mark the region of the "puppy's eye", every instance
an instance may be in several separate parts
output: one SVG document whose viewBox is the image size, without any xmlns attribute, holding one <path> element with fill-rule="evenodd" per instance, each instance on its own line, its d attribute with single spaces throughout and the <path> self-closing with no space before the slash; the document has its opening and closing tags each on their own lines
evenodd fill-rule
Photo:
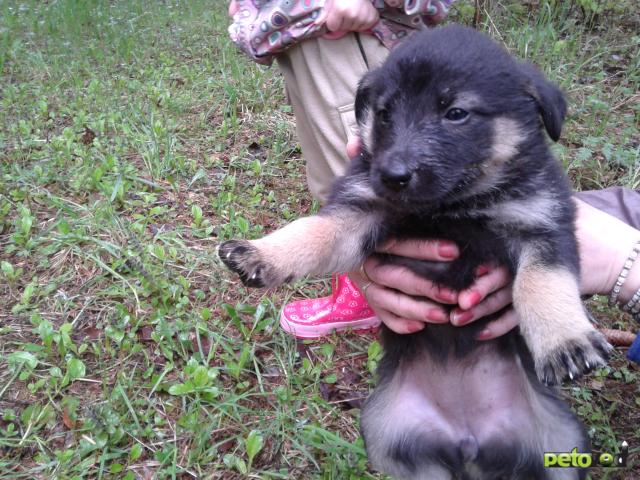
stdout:
<svg viewBox="0 0 640 480">
<path fill-rule="evenodd" d="M 379 109 L 376 113 L 377 117 L 381 124 L 386 125 L 390 124 L 390 114 L 388 110 L 383 108 Z"/>
<path fill-rule="evenodd" d="M 469 113 L 469 112 L 459 108 L 451 108 L 446 112 L 445 117 L 447 119 L 454 122 L 460 122 L 468 117 Z"/>
</svg>

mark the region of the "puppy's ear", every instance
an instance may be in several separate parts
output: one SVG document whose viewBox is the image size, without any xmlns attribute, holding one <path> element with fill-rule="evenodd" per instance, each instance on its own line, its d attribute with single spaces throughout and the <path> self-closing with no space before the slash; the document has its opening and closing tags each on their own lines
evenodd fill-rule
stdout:
<svg viewBox="0 0 640 480">
<path fill-rule="evenodd" d="M 355 110 L 356 120 L 358 125 L 360 138 L 362 142 L 362 147 L 366 152 L 371 152 L 372 142 L 372 135 L 374 116 L 371 106 L 372 102 L 372 85 L 375 71 L 370 71 L 360 80 L 356 94 L 355 105 Z"/>
<path fill-rule="evenodd" d="M 563 124 L 567 109 L 567 105 L 562 91 L 554 84 L 547 80 L 541 72 L 531 64 L 523 64 L 523 69 L 528 78 L 528 85 L 527 90 L 537 103 L 542 120 L 546 130 L 552 140 L 557 141 L 560 137 Z"/>
<path fill-rule="evenodd" d="M 360 124 L 364 121 L 371 102 L 370 96 L 371 94 L 371 86 L 374 72 L 369 71 L 365 76 L 363 76 L 359 82 L 356 94 L 355 103 L 355 113 L 358 124 Z"/>
</svg>

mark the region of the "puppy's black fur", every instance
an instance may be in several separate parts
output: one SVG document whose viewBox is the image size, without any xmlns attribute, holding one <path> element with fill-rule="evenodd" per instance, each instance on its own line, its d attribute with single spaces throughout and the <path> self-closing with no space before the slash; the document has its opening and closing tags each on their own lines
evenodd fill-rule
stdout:
<svg viewBox="0 0 640 480">
<path fill-rule="evenodd" d="M 379 385 L 364 405 L 361 425 L 370 459 L 376 467 L 401 479 L 584 479 L 584 470 L 543 469 L 543 452 L 588 450 L 588 441 L 578 421 L 547 385 L 576 377 L 603 362 L 610 347 L 589 322 L 580 301 L 577 285 L 579 266 L 573 227 L 574 211 L 567 180 L 547 147 L 545 132 L 555 141 L 559 138 L 566 108 L 562 93 L 530 65 L 518 62 L 486 36 L 462 27 L 448 27 L 417 34 L 393 52 L 383 66 L 364 76 L 357 93 L 356 113 L 364 149 L 347 174 L 336 182 L 329 202 L 316 217 L 303 218 L 260 240 L 225 242 L 220 248 L 221 259 L 249 285 L 271 287 L 304 275 L 351 270 L 389 238 L 435 238 L 451 240 L 460 247 L 461 256 L 451 263 L 419 261 L 381 254 L 385 262 L 402 265 L 439 284 L 458 290 L 469 286 L 480 263 L 506 264 L 514 277 L 514 306 L 521 319 L 521 329 L 489 342 L 479 342 L 474 338 L 495 315 L 462 327 L 434 324 L 415 334 L 401 336 L 383 327 L 385 354 L 379 370 Z"/>
</svg>

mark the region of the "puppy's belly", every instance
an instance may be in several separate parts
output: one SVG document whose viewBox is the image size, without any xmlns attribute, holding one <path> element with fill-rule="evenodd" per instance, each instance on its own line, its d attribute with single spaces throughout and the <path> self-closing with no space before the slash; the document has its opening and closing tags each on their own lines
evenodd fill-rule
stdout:
<svg viewBox="0 0 640 480">
<path fill-rule="evenodd" d="M 424 350 L 403 357 L 391 376 L 372 393 L 362 410 L 361 427 L 370 460 L 374 467 L 399 479 L 416 480 L 449 480 L 453 478 L 471 478 L 475 480 L 494 480 L 498 478 L 576 479 L 582 477 L 573 468 L 544 473 L 542 462 L 544 452 L 568 452 L 577 447 L 579 451 L 587 451 L 588 447 L 580 424 L 565 406 L 548 391 L 541 392 L 534 378 L 527 375 L 515 350 L 501 350 L 491 341 L 478 346 L 466 355 L 457 358 L 452 352 L 444 362 L 441 358 L 436 361 Z"/>
<path fill-rule="evenodd" d="M 527 393 L 529 386 L 519 361 L 514 355 L 507 357 L 496 352 L 494 347 L 480 346 L 465 357 L 444 362 L 435 362 L 426 354 L 410 360 L 405 357 L 390 383 L 372 395 L 370 401 L 371 411 L 366 414 L 379 417 L 387 417 L 388 424 L 382 427 L 391 435 L 412 432 L 433 436 L 440 442 L 456 445 L 472 440 L 480 445 L 500 439 L 506 441 L 516 438 L 518 432 L 531 430 L 533 414 Z"/>
</svg>

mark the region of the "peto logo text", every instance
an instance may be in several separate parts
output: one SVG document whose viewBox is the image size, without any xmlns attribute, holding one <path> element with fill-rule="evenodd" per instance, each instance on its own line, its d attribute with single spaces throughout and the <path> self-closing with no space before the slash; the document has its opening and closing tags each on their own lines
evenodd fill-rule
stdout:
<svg viewBox="0 0 640 480">
<path fill-rule="evenodd" d="M 576 467 L 580 468 L 599 467 L 626 467 L 629 451 L 629 447 L 626 441 L 622 441 L 619 455 L 604 452 L 602 453 L 579 453 L 576 447 L 570 452 L 548 452 L 544 454 L 544 468 L 571 468 Z"/>
</svg>

